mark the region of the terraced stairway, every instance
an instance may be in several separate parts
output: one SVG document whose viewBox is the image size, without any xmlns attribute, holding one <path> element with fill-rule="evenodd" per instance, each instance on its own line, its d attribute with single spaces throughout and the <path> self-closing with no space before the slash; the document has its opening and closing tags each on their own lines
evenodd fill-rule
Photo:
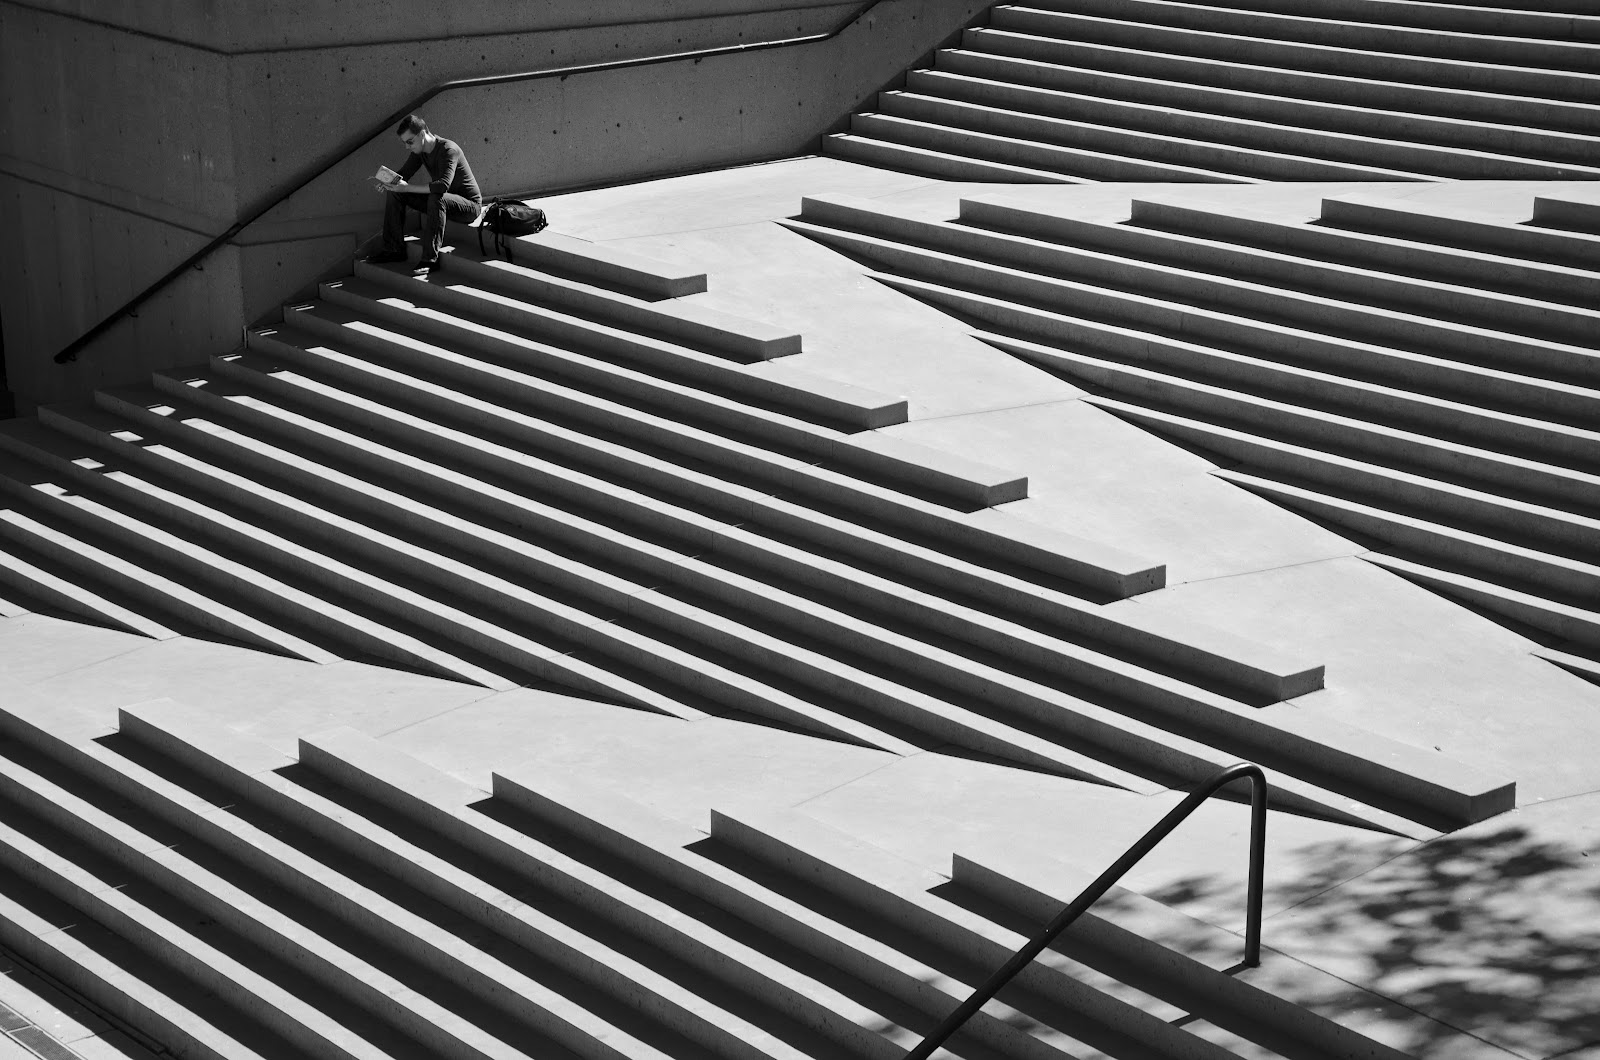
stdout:
<svg viewBox="0 0 1600 1060">
<path fill-rule="evenodd" d="M 1035 182 L 1584 179 L 1600 176 L 1600 16 L 1578 3 L 1443 3 L 1390 0 L 1028 0 L 991 7 L 987 25 L 966 31 L 958 46 L 939 50 L 930 68 L 909 71 L 904 87 L 881 93 L 875 111 L 853 115 L 848 131 L 825 139 L 826 153 L 855 161 L 956 180 Z"/>
<path fill-rule="evenodd" d="M 458 1058 L 640 1060 L 891 1060 L 905 1051 L 1060 903 L 1020 879 L 961 860 L 952 884 L 796 815 L 714 814 L 710 836 L 611 794 L 544 779 L 494 776 L 492 796 L 346 728 L 302 739 L 297 762 L 240 735 L 183 721 L 159 703 L 123 711 L 119 731 L 75 744 L 14 713 L 0 714 L 0 943 L 135 1034 L 183 1060 Z M 1234 970 L 1240 939 L 1128 892 L 1111 896 L 937 1055 L 969 1060 L 1107 1058 L 1399 1060 L 1418 1015 L 1270 950 L 1259 970 Z M 1447 1055 L 1472 1059 L 1492 1052 L 1474 1037 L 1446 1034 Z"/>
<path fill-rule="evenodd" d="M 1198 781 L 1241 756 L 1272 769 L 1277 805 L 1414 835 L 1510 809 L 1515 785 L 1282 702 L 1321 686 L 1321 666 L 1209 628 L 1106 604 L 1162 584 L 1161 566 L 982 507 L 1022 495 L 1024 479 L 863 430 L 905 417 L 904 403 L 806 375 L 766 358 L 797 350 L 798 338 L 662 297 L 672 276 L 568 240 L 523 241 L 523 265 L 456 254 L 432 281 L 366 264 L 206 367 L 156 373 L 152 386 L 99 392 L 93 405 L 55 407 L 0 431 L 7 508 L 0 520 L 9 583 L 89 618 L 160 636 L 190 628 L 303 658 L 365 657 L 493 687 L 540 682 L 687 719 L 727 713 L 901 754 L 941 747 L 1145 793 Z M 653 299 L 616 290 L 616 276 L 657 288 Z"/>
<path fill-rule="evenodd" d="M 1287 223 L 1248 213 L 1154 201 L 1135 201 L 1127 223 L 1104 223 L 1051 215 L 997 198 L 962 203 L 960 224 L 919 222 L 845 199 L 809 199 L 798 229 L 883 266 L 883 281 L 976 322 L 994 345 L 1089 387 L 1092 404 L 1213 456 L 1222 464 L 1214 474 L 1373 544 L 1365 558 L 1477 608 L 1550 644 L 1547 658 L 1593 673 L 1600 649 L 1600 206 L 1546 197 L 1530 205 L 1528 224 L 1508 224 L 1430 213 L 1406 201 L 1349 195 L 1324 201 L 1318 224 Z"/>
</svg>

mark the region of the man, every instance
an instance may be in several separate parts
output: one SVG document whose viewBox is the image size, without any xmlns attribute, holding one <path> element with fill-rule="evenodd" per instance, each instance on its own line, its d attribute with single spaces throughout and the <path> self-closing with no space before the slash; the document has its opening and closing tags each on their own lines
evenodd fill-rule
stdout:
<svg viewBox="0 0 1600 1060">
<path fill-rule="evenodd" d="M 410 114 L 400 123 L 395 132 L 410 155 L 397 173 L 404 183 L 382 186 L 387 195 L 381 249 L 365 258 L 370 263 L 404 262 L 404 225 L 407 208 L 421 212 L 424 222 L 422 257 L 414 271 L 426 274 L 443 267 L 439 256 L 447 219 L 468 224 L 477 219 L 482 209 L 482 195 L 469 165 L 458 144 L 434 134 L 420 115 Z M 425 168 L 430 179 L 426 184 L 409 182 L 419 168 Z"/>
</svg>

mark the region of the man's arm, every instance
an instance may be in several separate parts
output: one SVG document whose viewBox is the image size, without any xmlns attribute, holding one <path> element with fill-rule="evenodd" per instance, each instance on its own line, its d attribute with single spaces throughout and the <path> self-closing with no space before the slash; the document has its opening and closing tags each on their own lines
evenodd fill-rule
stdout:
<svg viewBox="0 0 1600 1060">
<path fill-rule="evenodd" d="M 427 187 L 428 191 L 442 195 L 450 191 L 455 178 L 458 165 L 463 156 L 459 147 L 452 142 L 445 142 L 440 145 L 442 149 L 434 153 L 436 157 L 430 160 L 429 172 L 432 178 Z M 437 173 L 434 166 L 438 167 Z"/>
</svg>

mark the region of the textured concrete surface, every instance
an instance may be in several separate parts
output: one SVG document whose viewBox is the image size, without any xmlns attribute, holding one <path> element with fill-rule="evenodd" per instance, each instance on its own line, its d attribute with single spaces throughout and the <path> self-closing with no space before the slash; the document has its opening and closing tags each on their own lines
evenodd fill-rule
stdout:
<svg viewBox="0 0 1600 1060">
<path fill-rule="evenodd" d="M 958 322 L 866 279 L 861 266 L 773 223 L 798 212 L 800 196 L 826 190 L 878 197 L 951 218 L 961 197 L 1005 191 L 1089 216 L 1117 218 L 1134 194 L 1212 203 L 1248 201 L 1252 210 L 1304 218 L 1329 193 L 1395 194 L 1505 218 L 1528 212 L 1538 185 L 1321 185 L 1269 188 L 1112 186 L 1028 188 L 944 184 L 825 159 L 804 159 L 546 200 L 557 231 L 709 271 L 711 288 L 697 301 L 803 331 L 807 351 L 786 361 L 797 368 L 908 396 L 913 418 L 892 434 L 1029 473 L 1034 492 L 1006 511 L 1168 562 L 1171 587 L 1110 606 L 1160 609 L 1201 619 L 1265 643 L 1308 650 L 1328 663 L 1328 688 L 1267 710 L 1314 710 L 1518 779 L 1520 810 L 1427 843 L 1275 813 L 1269 831 L 1267 943 L 1526 1057 L 1579 1056 L 1600 1037 L 1591 1015 L 1600 895 L 1593 872 L 1600 791 L 1600 689 L 1532 655 L 1534 642 L 1359 559 L 1364 546 L 1211 477 L 1209 462 L 1080 403 L 1076 388 L 973 339 Z M 1050 859 L 1066 877 L 1103 866 L 1177 801 L 1174 791 L 1146 797 L 935 752 L 898 757 L 724 717 L 687 722 L 533 688 L 500 693 L 350 661 L 322 667 L 186 637 L 161 643 L 12 608 L 0 621 L 0 673 L 18 702 L 79 734 L 109 725 L 119 706 L 164 695 L 202 705 L 224 723 L 291 751 L 299 734 L 346 723 L 479 785 L 491 771 L 572 773 L 702 827 L 708 810 L 792 807 L 943 873 L 953 852 Z M 1232 930 L 1242 911 L 1245 807 L 1212 803 L 1135 869 L 1127 884 Z"/>
</svg>

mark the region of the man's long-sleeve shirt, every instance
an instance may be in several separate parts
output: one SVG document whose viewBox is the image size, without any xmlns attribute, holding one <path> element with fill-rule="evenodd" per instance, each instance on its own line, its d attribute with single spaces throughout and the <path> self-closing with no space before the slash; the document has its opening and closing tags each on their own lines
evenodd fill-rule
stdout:
<svg viewBox="0 0 1600 1060">
<path fill-rule="evenodd" d="M 408 182 L 421 166 L 426 168 L 431 179 L 428 184 L 430 193 L 441 194 L 448 192 L 460 195 L 476 203 L 482 203 L 481 192 L 464 154 L 456 143 L 438 136 L 432 149 L 424 154 L 410 154 L 397 173 Z"/>
</svg>

